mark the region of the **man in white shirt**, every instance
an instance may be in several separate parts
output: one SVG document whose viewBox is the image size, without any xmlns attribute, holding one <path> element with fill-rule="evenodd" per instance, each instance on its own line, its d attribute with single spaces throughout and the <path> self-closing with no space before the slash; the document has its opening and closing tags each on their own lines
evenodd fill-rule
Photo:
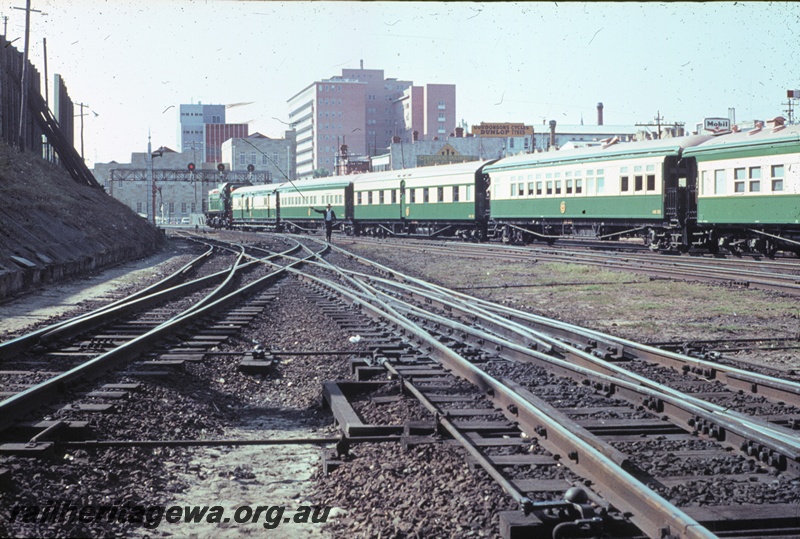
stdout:
<svg viewBox="0 0 800 539">
<path fill-rule="evenodd" d="M 328 204 L 325 210 L 321 210 L 317 209 L 312 206 L 309 207 L 316 212 L 324 215 L 325 228 L 326 232 L 326 239 L 329 244 L 331 241 L 332 227 L 336 220 L 336 216 L 335 212 L 331 209 L 331 204 Z"/>
</svg>

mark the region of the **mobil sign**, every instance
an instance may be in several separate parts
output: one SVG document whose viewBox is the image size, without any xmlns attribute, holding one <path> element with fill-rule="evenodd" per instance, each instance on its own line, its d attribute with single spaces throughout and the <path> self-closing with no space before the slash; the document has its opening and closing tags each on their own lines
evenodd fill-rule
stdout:
<svg viewBox="0 0 800 539">
<path fill-rule="evenodd" d="M 731 123 L 729 118 L 705 118 L 703 125 L 704 130 L 713 133 L 717 134 L 725 132 L 729 132 L 731 129 Z"/>
</svg>

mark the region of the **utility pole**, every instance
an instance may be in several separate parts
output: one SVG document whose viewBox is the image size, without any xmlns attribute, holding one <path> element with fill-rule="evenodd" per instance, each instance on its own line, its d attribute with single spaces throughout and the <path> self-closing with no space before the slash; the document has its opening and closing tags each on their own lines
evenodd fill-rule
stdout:
<svg viewBox="0 0 800 539">
<path fill-rule="evenodd" d="M 682 122 L 668 123 L 662 123 L 665 118 L 660 115 L 660 111 L 658 111 L 656 116 L 653 120 L 657 123 L 639 124 L 635 124 L 636 126 L 647 127 L 657 127 L 658 140 L 662 138 L 662 127 L 669 127 L 675 129 L 682 129 L 686 124 Z"/>
<path fill-rule="evenodd" d="M 789 125 L 794 124 L 794 107 L 798 99 L 800 99 L 800 90 L 787 90 L 787 102 L 781 104 L 787 106 L 787 108 L 784 112 L 787 114 L 787 118 Z"/>
<path fill-rule="evenodd" d="M 44 71 L 45 93 L 45 101 L 47 109 L 49 110 L 49 91 L 47 61 L 47 45 L 46 38 L 43 38 L 43 44 L 44 66 Z"/>
<path fill-rule="evenodd" d="M 81 111 L 79 115 L 75 115 L 80 117 L 80 122 L 81 127 L 80 131 L 81 147 L 81 158 L 84 159 L 84 123 L 83 119 L 84 115 L 83 108 L 89 108 L 89 104 L 79 103 L 78 105 Z"/>
<path fill-rule="evenodd" d="M 27 66 L 28 62 L 30 27 L 30 15 L 32 11 L 40 13 L 42 12 L 31 8 L 31 0 L 27 0 L 25 8 L 14 7 L 14 9 L 26 10 L 26 19 L 24 45 L 23 56 L 21 84 L 21 104 L 19 130 L 19 144 L 20 150 L 24 151 L 26 134 L 25 125 L 25 120 L 27 107 L 27 103 L 28 83 L 27 85 L 28 73 Z"/>
<path fill-rule="evenodd" d="M 152 202 L 151 206 L 152 212 L 152 222 L 155 227 L 156 223 L 156 194 L 158 190 L 155 182 L 153 161 L 155 157 L 161 157 L 163 153 L 163 149 L 160 149 L 152 152 L 150 135 L 148 133 L 148 164 L 149 182 L 152 193 Z M 163 205 L 163 198 L 162 203 Z"/>
</svg>

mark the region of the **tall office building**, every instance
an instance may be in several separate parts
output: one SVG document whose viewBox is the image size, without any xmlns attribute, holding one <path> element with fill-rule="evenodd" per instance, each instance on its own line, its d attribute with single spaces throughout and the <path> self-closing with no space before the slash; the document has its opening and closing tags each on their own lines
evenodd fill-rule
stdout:
<svg viewBox="0 0 800 539">
<path fill-rule="evenodd" d="M 394 137 L 403 137 L 417 130 L 420 137 L 435 136 L 425 124 L 432 122 L 436 133 L 450 134 L 455 126 L 455 85 L 430 85 L 419 90 L 419 113 L 404 120 L 405 96 L 412 92 L 413 82 L 384 77 L 384 70 L 363 69 L 363 61 L 359 69 L 342 69 L 342 75 L 314 82 L 288 100 L 290 123 L 297 131 L 297 178 L 311 178 L 317 169 L 335 173 L 342 158 L 342 146 L 347 146 L 348 157 L 379 155 L 386 152 Z M 440 100 L 451 115 L 446 122 L 440 123 Z M 429 99 L 435 99 L 433 112 L 427 111 Z M 441 86 L 448 89 L 442 93 L 436 89 Z"/>
<path fill-rule="evenodd" d="M 209 124 L 225 124 L 226 105 L 211 105 L 198 103 L 196 104 L 181 104 L 179 108 L 180 152 L 194 155 L 197 162 L 207 162 L 206 153 L 206 131 L 205 126 Z"/>
</svg>

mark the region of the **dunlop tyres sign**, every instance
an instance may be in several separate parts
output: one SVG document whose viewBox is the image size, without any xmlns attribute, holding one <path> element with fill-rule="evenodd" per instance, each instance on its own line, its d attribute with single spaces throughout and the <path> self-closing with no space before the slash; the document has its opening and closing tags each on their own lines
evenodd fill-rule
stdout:
<svg viewBox="0 0 800 539">
<path fill-rule="evenodd" d="M 476 136 L 489 137 L 517 137 L 529 135 L 533 135 L 533 127 L 525 125 L 521 123 L 482 123 L 478 126 L 472 126 L 472 134 Z"/>
</svg>

